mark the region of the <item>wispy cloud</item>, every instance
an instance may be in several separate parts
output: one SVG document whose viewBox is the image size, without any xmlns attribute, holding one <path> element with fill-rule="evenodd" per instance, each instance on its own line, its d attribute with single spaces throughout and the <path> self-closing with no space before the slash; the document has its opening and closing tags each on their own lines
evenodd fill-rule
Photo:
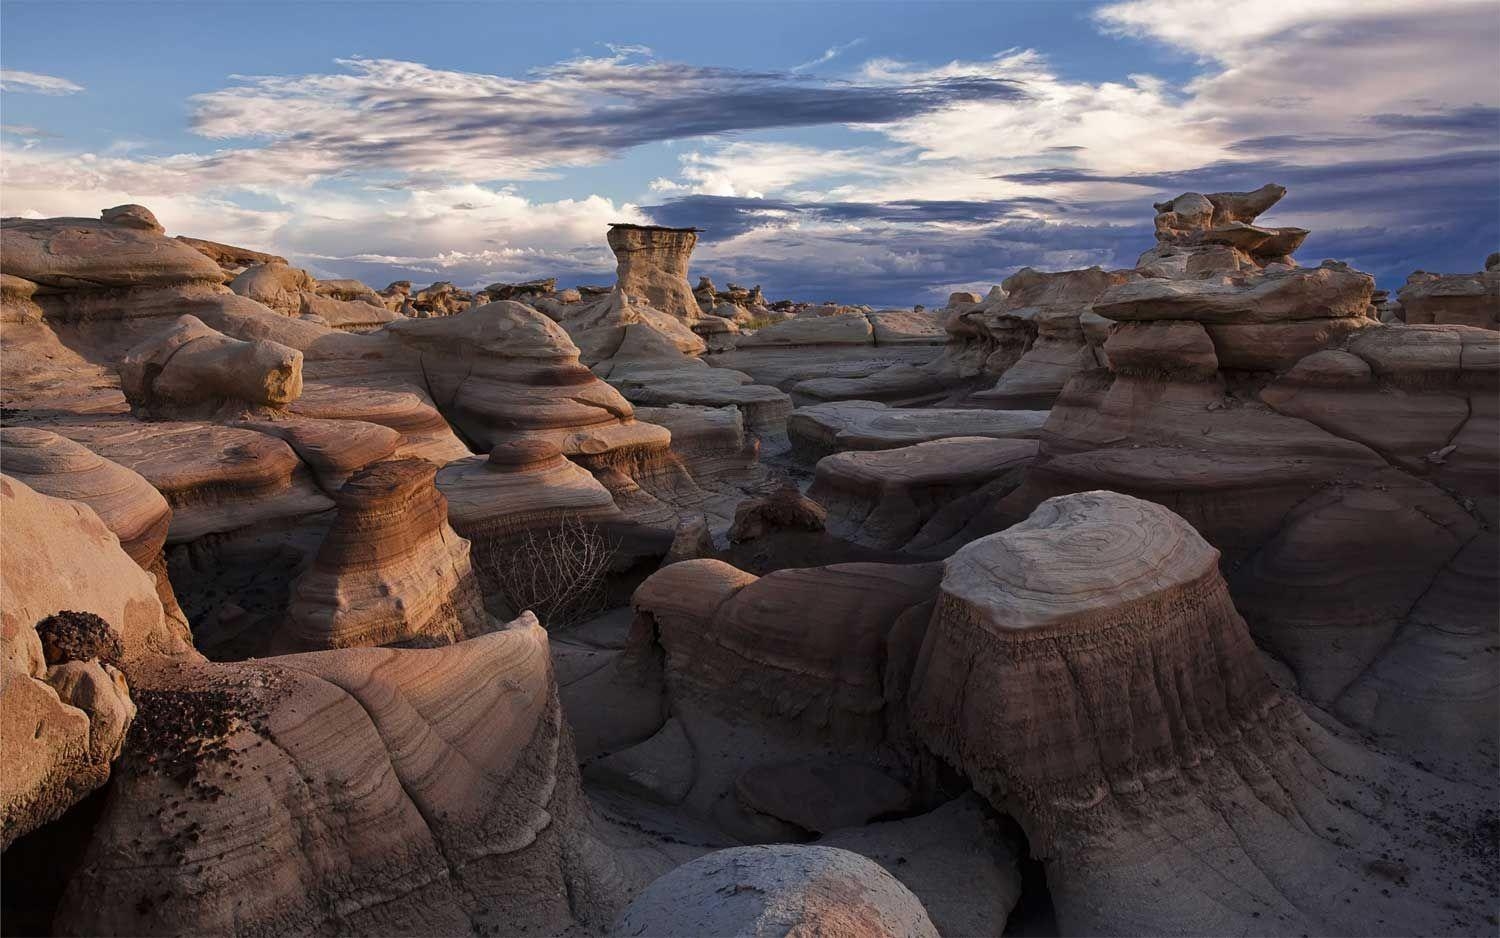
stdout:
<svg viewBox="0 0 1500 938">
<path fill-rule="evenodd" d="M 11 92 L 26 92 L 53 95 L 64 95 L 84 92 L 84 87 L 61 77 L 11 69 L 0 69 L 0 90 Z"/>
<path fill-rule="evenodd" d="M 790 71 L 794 73 L 798 73 L 806 71 L 831 61 L 850 49 L 854 48 L 865 42 L 865 37 L 860 37 L 841 44 L 837 44 L 828 48 L 818 57 L 793 67 Z"/>
</svg>

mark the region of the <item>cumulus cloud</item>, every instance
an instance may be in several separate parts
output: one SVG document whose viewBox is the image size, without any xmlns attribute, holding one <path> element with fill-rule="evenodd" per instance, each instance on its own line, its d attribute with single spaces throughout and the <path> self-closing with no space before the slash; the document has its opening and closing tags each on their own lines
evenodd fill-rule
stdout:
<svg viewBox="0 0 1500 938">
<path fill-rule="evenodd" d="M 64 95 L 84 92 L 84 87 L 64 78 L 37 73 L 11 69 L 0 69 L 0 91 L 15 92 L 26 92 L 50 95 Z"/>
</svg>

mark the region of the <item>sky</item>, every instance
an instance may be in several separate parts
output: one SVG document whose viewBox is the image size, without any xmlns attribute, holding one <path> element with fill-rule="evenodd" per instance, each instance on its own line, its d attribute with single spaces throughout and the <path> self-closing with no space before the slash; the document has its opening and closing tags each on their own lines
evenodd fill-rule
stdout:
<svg viewBox="0 0 1500 938">
<path fill-rule="evenodd" d="M 1229 5 L 1221 0 L 768 2 L 271 2 L 0 1 L 0 214 L 95 217 L 103 207 L 133 201 L 150 207 L 169 231 L 280 253 L 319 277 L 357 277 L 379 288 L 396 278 L 470 286 L 556 275 L 563 284 L 611 282 L 613 265 L 603 234 L 612 221 L 702 227 L 691 272 L 763 288 L 770 298 L 939 306 L 952 290 L 988 288 L 1019 268 L 1129 267 L 1152 242 L 1152 203 L 1189 191 L 1245 190 L 1276 181 L 1291 191 L 1262 222 L 1312 228 L 1300 260 L 1344 259 L 1394 289 L 1414 270 L 1475 271 L 1500 244 L 1500 0 L 1301 0 Z"/>
</svg>

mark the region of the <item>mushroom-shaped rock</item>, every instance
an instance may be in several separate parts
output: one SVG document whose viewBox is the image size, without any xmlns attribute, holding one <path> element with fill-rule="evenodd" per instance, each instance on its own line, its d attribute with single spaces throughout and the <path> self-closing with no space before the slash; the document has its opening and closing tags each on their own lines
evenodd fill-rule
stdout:
<svg viewBox="0 0 1500 938">
<path fill-rule="evenodd" d="M 334 496 L 339 511 L 310 568 L 293 584 L 287 624 L 278 636 L 277 645 L 289 651 L 399 644 L 444 644 L 478 634 L 490 627 L 470 562 L 468 542 L 458 536 L 448 524 L 446 500 L 434 485 L 435 466 L 423 459 L 411 458 L 381 462 L 355 473 Z"/>
<path fill-rule="evenodd" d="M 1489 861 L 1454 857 L 1445 832 L 1464 825 L 1484 800 L 1477 790 L 1444 781 L 1329 734 L 1275 689 L 1218 572 L 1218 554 L 1185 521 L 1158 505 L 1110 492 L 1089 492 L 1047 500 L 1024 523 L 969 544 L 948 560 L 910 695 L 913 725 L 930 747 L 961 769 L 993 805 L 1019 819 L 1034 853 L 1047 861 L 1048 882 L 1063 932 L 1081 934 L 1400 933 L 1430 927 L 1434 909 L 1453 935 L 1473 927 L 1474 917 L 1453 901 L 1468 889 L 1458 868 Z M 1381 857 L 1403 856 L 1390 889 Z M 1126 893 L 1151 899 L 1132 903 L 1109 901 Z M 1422 814 L 1439 802 L 1446 814 Z M 1409 793 L 1393 804 L 1390 791 Z"/>
<path fill-rule="evenodd" d="M 992 802 L 1023 812 L 1034 847 L 1051 855 L 1068 811 L 1192 766 L 1276 701 L 1273 690 L 1218 570 L 1219 554 L 1183 520 L 1159 505 L 1115 493 L 1089 492 L 1047 500 L 1024 522 L 963 547 L 946 562 L 937 604 L 911 691 L 913 721 L 930 746 L 963 769 Z"/>
<path fill-rule="evenodd" d="M 702 312 L 687 279 L 690 256 L 697 241 L 696 229 L 626 224 L 612 224 L 607 235 L 608 243 L 617 260 L 618 289 L 627 295 L 641 298 L 650 306 L 673 317 L 689 322 L 696 321 Z"/>
<path fill-rule="evenodd" d="M 0 242 L 3 246 L 7 274 L 53 288 L 90 290 L 143 286 L 160 286 L 199 283 L 216 287 L 224 281 L 220 266 L 189 246 L 152 230 L 107 222 L 100 219 L 66 218 L 32 219 L 11 216 L 0 221 Z"/>
<path fill-rule="evenodd" d="M 1229 280 L 1172 280 L 1149 278 L 1113 286 L 1095 301 L 1092 311 L 1115 321 L 1194 320 L 1207 324 L 1251 324 L 1341 318 L 1364 318 L 1374 287 L 1373 277 L 1338 264 L 1314 268 L 1286 270 L 1241 282 Z"/>
<path fill-rule="evenodd" d="M 671 438 L 664 430 L 635 422 L 631 403 L 578 362 L 578 351 L 563 328 L 529 306 L 513 301 L 498 301 L 439 318 L 397 320 L 384 331 L 418 353 L 434 401 L 452 424 L 475 443 L 488 449 L 521 436 L 550 440 L 560 446 L 564 454 L 598 456 L 621 448 L 665 449 Z"/>
<path fill-rule="evenodd" d="M 254 430 L 285 441 L 309 467 L 323 490 L 334 491 L 341 487 L 355 471 L 397 454 L 403 435 L 394 428 L 366 421 L 350 419 L 323 419 L 277 414 L 272 416 L 236 421 L 233 426 Z"/>
<path fill-rule="evenodd" d="M 122 391 L 135 409 L 150 416 L 198 416 L 210 414 L 227 406 L 284 408 L 301 396 L 303 353 L 279 343 L 260 339 L 244 341 L 226 336 L 191 315 L 184 315 L 166 330 L 148 338 L 127 352 L 119 366 Z"/>
<path fill-rule="evenodd" d="M 1009 477 L 1009 489 L 1018 484 L 1020 471 L 1035 457 L 1039 445 L 1033 440 L 1005 440 L 977 437 L 951 437 L 888 450 L 837 453 L 819 460 L 809 496 L 828 509 L 827 528 L 835 536 L 863 545 L 883 549 L 899 549 L 908 544 L 928 522 L 955 502 L 987 486 L 996 499 L 1007 492 L 994 490 L 990 483 Z"/>
<path fill-rule="evenodd" d="M 853 852 L 827 846 L 782 845 L 740 847 L 717 851 L 676 868 L 651 884 L 634 900 L 611 930 L 615 936 L 649 935 L 664 938 L 697 938 L 709 935 L 725 938 L 783 938 L 813 934 L 826 938 L 936 938 L 938 933 L 918 899 L 902 884 L 874 862 Z"/>
<path fill-rule="evenodd" d="M 604 849 L 590 836 L 568 732 L 553 683 L 546 634 L 529 615 L 506 628 L 459 644 L 434 649 L 344 649 L 234 663 L 154 668 L 135 682 L 140 711 L 113 789 L 60 907 L 56 928 L 60 934 L 365 934 L 560 934 L 580 925 L 599 929 L 618 911 Z"/>
</svg>

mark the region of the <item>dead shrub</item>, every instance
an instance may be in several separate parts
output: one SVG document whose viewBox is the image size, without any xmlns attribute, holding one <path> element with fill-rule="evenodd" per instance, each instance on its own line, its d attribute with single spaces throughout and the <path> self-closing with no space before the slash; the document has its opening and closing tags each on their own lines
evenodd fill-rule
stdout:
<svg viewBox="0 0 1500 938">
<path fill-rule="evenodd" d="M 562 629 L 586 621 L 604 610 L 606 601 L 605 578 L 611 566 L 615 547 L 597 525 L 588 523 L 575 515 L 569 515 L 559 525 L 540 531 L 528 531 L 514 546 L 505 561 L 497 565 L 497 586 L 516 613 L 530 609 L 548 630 Z"/>
</svg>

